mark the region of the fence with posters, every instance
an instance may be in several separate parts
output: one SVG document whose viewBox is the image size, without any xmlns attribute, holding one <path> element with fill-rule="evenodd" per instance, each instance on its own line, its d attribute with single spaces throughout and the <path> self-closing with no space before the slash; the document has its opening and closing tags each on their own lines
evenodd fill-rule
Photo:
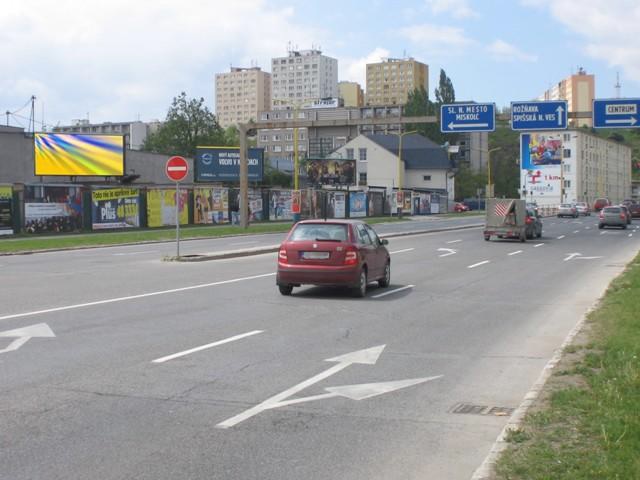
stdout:
<svg viewBox="0 0 640 480">
<path fill-rule="evenodd" d="M 194 203 L 194 224 L 224 224 L 229 222 L 229 189 L 218 187 L 199 187 L 193 189 Z"/>
<path fill-rule="evenodd" d="M 269 190 L 269 220 L 289 220 L 293 219 L 292 208 L 292 190 Z"/>
<path fill-rule="evenodd" d="M 176 189 L 149 189 L 147 192 L 147 225 L 150 227 L 171 226 L 175 226 Z M 181 188 L 179 199 L 179 221 L 182 226 L 188 224 L 189 218 L 189 204 L 188 199 L 189 193 L 186 188 Z"/>
<path fill-rule="evenodd" d="M 91 208 L 92 229 L 95 230 L 128 228 L 136 228 L 140 226 L 140 205 L 139 190 L 136 188 L 120 188 L 118 189 L 98 189 L 91 192 L 92 205 Z"/>
<path fill-rule="evenodd" d="M 359 192 L 349 192 L 349 216 L 353 218 L 367 217 L 367 196 L 365 192 L 357 191 Z"/>
<path fill-rule="evenodd" d="M 24 207 L 25 217 L 24 228 L 27 233 L 43 233 L 72 232 L 81 230 L 83 225 L 82 190 L 80 186 L 53 186 L 27 185 L 24 191 Z"/>
<path fill-rule="evenodd" d="M 12 215 L 13 207 L 12 209 L 13 201 L 13 191 L 11 186 L 0 186 L 0 235 L 4 235 L 13 234 L 13 219 Z"/>
</svg>

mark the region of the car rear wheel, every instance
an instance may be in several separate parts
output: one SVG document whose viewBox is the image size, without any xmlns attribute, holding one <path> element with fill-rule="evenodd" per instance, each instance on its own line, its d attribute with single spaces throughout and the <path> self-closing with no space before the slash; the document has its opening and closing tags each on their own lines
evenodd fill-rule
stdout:
<svg viewBox="0 0 640 480">
<path fill-rule="evenodd" d="M 287 296 L 292 294 L 293 286 L 289 285 L 278 285 L 279 291 L 281 294 Z"/>
<path fill-rule="evenodd" d="M 378 280 L 378 283 L 380 287 L 385 288 L 389 286 L 390 282 L 390 264 L 391 263 L 387 262 L 384 272 L 384 276 Z"/>
<path fill-rule="evenodd" d="M 367 272 L 364 267 L 360 272 L 359 278 L 359 282 L 357 286 L 354 290 L 353 293 L 355 297 L 361 298 L 365 297 L 366 293 L 367 285 Z"/>
<path fill-rule="evenodd" d="M 603 229 L 604 227 L 604 225 L 603 224 L 599 224 L 598 227 L 599 229 Z"/>
</svg>

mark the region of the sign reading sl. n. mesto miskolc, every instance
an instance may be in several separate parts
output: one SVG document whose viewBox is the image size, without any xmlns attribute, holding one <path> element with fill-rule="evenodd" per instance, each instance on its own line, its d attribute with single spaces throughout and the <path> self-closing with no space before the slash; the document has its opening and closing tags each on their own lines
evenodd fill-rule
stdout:
<svg viewBox="0 0 640 480">
<path fill-rule="evenodd" d="M 460 103 L 458 104 L 446 104 L 441 106 L 441 129 L 442 133 L 469 132 L 495 131 L 495 104 L 491 103 Z"/>
<path fill-rule="evenodd" d="M 194 172 L 194 182 L 239 182 L 240 178 L 240 152 L 239 147 L 197 147 Z M 248 148 L 248 177 L 249 181 L 261 181 L 263 178 L 263 159 L 264 149 L 260 148 Z"/>
</svg>

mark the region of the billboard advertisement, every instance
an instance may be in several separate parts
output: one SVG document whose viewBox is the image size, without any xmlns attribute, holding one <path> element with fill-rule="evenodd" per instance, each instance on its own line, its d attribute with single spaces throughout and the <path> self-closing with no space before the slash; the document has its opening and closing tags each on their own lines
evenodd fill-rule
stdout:
<svg viewBox="0 0 640 480">
<path fill-rule="evenodd" d="M 205 188 L 194 188 L 194 224 L 223 224 L 229 222 L 229 192 L 228 188 L 210 187 Z"/>
<path fill-rule="evenodd" d="M 561 166 L 563 150 L 562 134 L 547 134 L 528 133 L 521 135 L 521 187 L 526 190 L 528 195 L 536 197 L 541 201 L 546 197 L 560 197 Z"/>
<path fill-rule="evenodd" d="M 149 189 L 147 192 L 147 221 L 149 227 L 171 226 L 175 226 L 176 189 Z M 180 193 L 178 202 L 179 208 L 179 221 L 181 225 L 188 223 L 189 214 L 188 205 L 188 191 L 185 189 L 180 189 Z"/>
<path fill-rule="evenodd" d="M 12 197 L 13 195 L 11 186 L 0 186 L 0 235 L 13 234 L 12 205 Z"/>
<path fill-rule="evenodd" d="M 54 186 L 33 186 L 25 186 L 24 196 L 25 220 L 25 229 L 27 233 L 51 233 L 76 231 L 82 229 L 82 192 L 80 187 Z"/>
<path fill-rule="evenodd" d="M 197 147 L 194 162 L 194 182 L 240 182 L 240 151 L 239 147 Z M 249 181 L 260 181 L 263 179 L 264 159 L 264 149 L 260 148 L 248 148 L 248 175 Z"/>
<path fill-rule="evenodd" d="M 349 192 L 349 200 L 350 216 L 351 218 L 366 217 L 367 213 L 367 196 L 365 192 Z"/>
<path fill-rule="evenodd" d="M 122 176 L 124 172 L 124 136 L 118 135 L 61 134 L 57 133 L 36 133 L 34 138 L 35 160 L 35 175 L 60 176 Z"/>
<path fill-rule="evenodd" d="M 95 230 L 129 228 L 135 228 L 140 226 L 139 195 L 139 190 L 134 188 L 119 188 L 117 189 L 106 189 L 94 190 L 91 192 L 92 200 L 92 229 Z"/>
<path fill-rule="evenodd" d="M 356 161 L 351 159 L 313 159 L 308 161 L 307 168 L 307 174 L 309 182 L 314 185 L 355 185 Z"/>
</svg>

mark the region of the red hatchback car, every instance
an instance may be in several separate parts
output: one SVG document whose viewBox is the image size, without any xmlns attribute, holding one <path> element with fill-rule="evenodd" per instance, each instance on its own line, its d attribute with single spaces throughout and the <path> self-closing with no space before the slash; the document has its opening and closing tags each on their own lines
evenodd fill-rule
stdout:
<svg viewBox="0 0 640 480">
<path fill-rule="evenodd" d="M 343 286 L 354 288 L 354 296 L 365 297 L 368 282 L 377 281 L 381 287 L 387 287 L 390 282 L 390 256 L 386 247 L 388 240 L 380 239 L 371 227 L 362 221 L 352 220 L 305 220 L 294 225 L 279 249 L 276 282 L 281 294 L 290 295 L 294 287 L 306 284 L 329 286 Z"/>
</svg>

